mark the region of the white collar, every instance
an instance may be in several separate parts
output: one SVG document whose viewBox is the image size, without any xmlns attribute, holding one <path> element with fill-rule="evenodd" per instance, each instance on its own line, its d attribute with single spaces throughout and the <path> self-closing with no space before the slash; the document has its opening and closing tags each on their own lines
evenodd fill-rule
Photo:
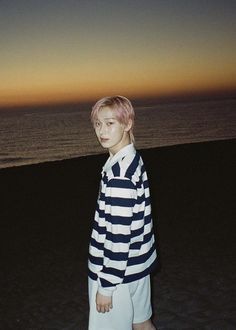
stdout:
<svg viewBox="0 0 236 330">
<path fill-rule="evenodd" d="M 114 156 L 110 156 L 107 160 L 102 170 L 102 175 L 105 171 L 107 173 L 112 167 L 113 165 L 121 160 L 126 156 L 132 154 L 133 154 L 137 151 L 136 150 L 133 144 L 133 143 L 127 145 L 118 151 Z"/>
</svg>

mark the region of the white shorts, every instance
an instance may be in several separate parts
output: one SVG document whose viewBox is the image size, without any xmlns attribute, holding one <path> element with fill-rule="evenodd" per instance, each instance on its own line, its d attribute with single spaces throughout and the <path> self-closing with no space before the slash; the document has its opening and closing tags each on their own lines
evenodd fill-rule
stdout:
<svg viewBox="0 0 236 330">
<path fill-rule="evenodd" d="M 149 275 L 141 279 L 131 283 L 118 285 L 116 290 L 113 293 L 112 302 L 114 307 L 109 312 L 103 313 L 98 313 L 96 309 L 96 295 L 98 287 L 97 281 L 91 280 L 89 277 L 88 287 L 89 285 L 89 302 L 90 306 L 89 321 L 89 330 L 132 330 L 132 324 L 137 323 L 141 323 L 151 318 L 152 313 L 151 302 L 151 298 L 150 277 Z"/>
</svg>

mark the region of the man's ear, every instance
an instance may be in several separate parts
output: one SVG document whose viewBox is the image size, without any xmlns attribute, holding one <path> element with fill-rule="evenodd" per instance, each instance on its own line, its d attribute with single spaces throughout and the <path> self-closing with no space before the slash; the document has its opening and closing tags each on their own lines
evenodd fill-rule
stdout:
<svg viewBox="0 0 236 330">
<path fill-rule="evenodd" d="M 130 131 L 130 130 L 132 127 L 132 121 L 130 118 L 127 124 L 126 123 L 125 130 L 126 132 Z"/>
</svg>

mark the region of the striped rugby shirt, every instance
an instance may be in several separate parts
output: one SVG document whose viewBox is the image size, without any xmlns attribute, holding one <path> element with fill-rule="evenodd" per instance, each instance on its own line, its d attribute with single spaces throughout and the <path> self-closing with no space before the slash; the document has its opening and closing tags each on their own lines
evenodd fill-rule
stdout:
<svg viewBox="0 0 236 330">
<path fill-rule="evenodd" d="M 99 194 L 95 214 L 89 250 L 89 277 L 94 280 L 98 280 L 98 290 L 102 295 L 110 296 L 118 284 L 132 282 L 144 277 L 150 273 L 156 259 L 156 254 L 151 213 L 150 196 L 147 176 L 141 156 L 136 151 L 132 143 L 123 148 L 112 157 L 109 158 L 103 168 Z"/>
</svg>

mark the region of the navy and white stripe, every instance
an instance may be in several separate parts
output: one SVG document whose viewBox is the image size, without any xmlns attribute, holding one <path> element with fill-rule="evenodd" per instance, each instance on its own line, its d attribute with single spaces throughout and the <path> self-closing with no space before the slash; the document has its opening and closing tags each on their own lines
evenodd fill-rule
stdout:
<svg viewBox="0 0 236 330">
<path fill-rule="evenodd" d="M 141 278 L 150 273 L 156 259 L 156 254 L 151 213 L 150 196 L 147 176 L 142 159 L 135 149 L 133 144 L 129 144 L 112 157 L 110 157 L 103 168 L 100 192 L 98 198 L 90 244 L 89 253 L 89 275 L 91 279 L 98 280 L 100 294 L 111 295 L 117 284 L 132 282 Z"/>
</svg>

